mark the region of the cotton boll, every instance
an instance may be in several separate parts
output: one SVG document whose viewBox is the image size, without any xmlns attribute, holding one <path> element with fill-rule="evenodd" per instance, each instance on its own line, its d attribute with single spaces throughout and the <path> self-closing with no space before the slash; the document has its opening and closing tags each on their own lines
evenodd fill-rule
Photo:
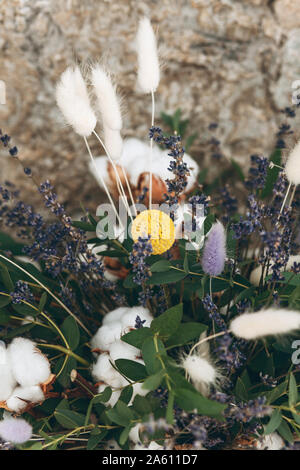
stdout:
<svg viewBox="0 0 300 470">
<path fill-rule="evenodd" d="M 138 395 L 144 397 L 142 396 L 146 396 L 149 392 L 149 390 L 142 388 L 143 383 L 137 383 L 132 386 L 133 392 L 129 405 L 132 405 L 135 397 Z M 139 362 L 144 364 L 144 362 L 142 361 L 137 361 Z"/>
<path fill-rule="evenodd" d="M 94 349 L 99 349 L 105 351 L 109 351 L 112 344 L 116 341 L 120 339 L 122 332 L 121 324 L 116 322 L 115 322 L 108 325 L 104 325 L 98 329 L 97 334 L 91 339 L 91 344 Z"/>
<path fill-rule="evenodd" d="M 112 323 L 121 321 L 121 319 L 124 315 L 130 311 L 130 308 L 126 307 L 120 307 L 118 308 L 113 310 L 105 315 L 103 319 L 103 325 L 107 325 Z"/>
<path fill-rule="evenodd" d="M 118 388 L 128 384 L 128 382 L 124 378 L 118 371 L 114 369 L 110 362 L 110 357 L 107 353 L 99 355 L 97 362 L 93 365 L 92 372 L 95 378 L 99 381 L 104 382 L 111 387 Z"/>
<path fill-rule="evenodd" d="M 146 93 L 154 92 L 157 88 L 159 83 L 160 75 L 158 56 L 157 50 L 156 39 L 150 22 L 148 18 L 145 17 L 140 20 L 136 40 L 137 44 L 138 62 L 138 83 L 142 91 Z"/>
<path fill-rule="evenodd" d="M 143 307 L 132 307 L 129 312 L 124 315 L 121 320 L 123 329 L 123 331 L 126 331 L 130 328 L 134 328 L 136 323 L 136 319 L 138 315 L 142 321 L 145 320 L 144 326 L 145 326 L 149 327 L 153 318 L 148 309 Z"/>
<path fill-rule="evenodd" d="M 13 391 L 17 384 L 12 372 L 7 350 L 5 345 L 3 341 L 0 341 L 0 401 L 6 401 L 9 397 Z"/>
<path fill-rule="evenodd" d="M 120 340 L 118 341 L 117 341 L 111 346 L 110 351 L 110 356 L 113 361 L 115 361 L 118 359 L 126 359 L 135 361 L 138 356 L 140 355 L 140 350 Z"/>
<path fill-rule="evenodd" d="M 14 376 L 19 384 L 24 387 L 41 384 L 45 382 L 49 377 L 51 373 L 49 361 L 36 347 L 35 343 L 25 338 L 15 338 L 9 346 L 8 351 L 9 358 Z"/>
<path fill-rule="evenodd" d="M 122 152 L 123 145 L 123 141 L 120 132 L 117 130 L 113 130 L 106 126 L 104 126 L 104 141 L 108 154 L 108 155 L 112 160 L 116 161 L 120 159 Z"/>
<path fill-rule="evenodd" d="M 6 402 L 8 408 L 12 411 L 19 413 L 27 407 L 28 403 L 36 403 L 43 402 L 45 398 L 43 393 L 40 387 L 37 384 L 36 386 L 24 387 L 17 387 L 13 392 L 9 399 Z"/>
<path fill-rule="evenodd" d="M 101 66 L 97 65 L 92 69 L 91 76 L 91 80 L 94 87 L 100 112 L 101 112 L 104 125 L 114 130 L 121 130 L 122 126 L 122 118 L 121 114 L 119 101 L 117 96 L 116 91 L 109 76 Z"/>
<path fill-rule="evenodd" d="M 23 419 L 19 418 L 6 418 L 0 422 L 0 436 L 2 440 L 6 442 L 10 442 L 16 444 L 21 444 L 27 442 L 32 436 L 32 426 L 28 422 Z"/>
<path fill-rule="evenodd" d="M 70 67 L 65 70 L 60 79 L 56 87 L 56 101 L 67 123 L 71 125 L 76 133 L 83 137 L 88 137 L 95 128 L 97 120 L 95 115 L 90 105 L 87 89 L 79 68 L 77 66 L 74 68 Z"/>
<path fill-rule="evenodd" d="M 300 141 L 299 141 L 289 155 L 286 163 L 285 170 L 286 175 L 290 183 L 297 185 L 300 184 Z"/>
<path fill-rule="evenodd" d="M 268 309 L 253 313 L 245 313 L 232 320 L 230 327 L 230 331 L 236 336 L 248 340 L 256 339 L 265 336 L 289 333 L 300 328 L 300 313 L 295 311 L 280 309 L 277 310 L 273 309 Z"/>
<path fill-rule="evenodd" d="M 269 451 L 281 450 L 284 446 L 285 445 L 283 440 L 279 435 L 279 434 L 274 432 L 265 436 L 261 439 L 256 442 L 256 448 L 259 450 L 271 450 Z"/>
<path fill-rule="evenodd" d="M 258 286 L 261 278 L 262 270 L 262 266 L 260 265 L 252 271 L 250 277 L 250 281 L 253 285 Z M 299 263 L 300 261 L 300 255 L 290 255 L 289 259 L 286 266 L 284 266 L 279 270 L 282 271 L 286 271 L 290 270 L 294 263 Z M 270 263 L 270 268 L 272 267 L 272 263 Z"/>
</svg>

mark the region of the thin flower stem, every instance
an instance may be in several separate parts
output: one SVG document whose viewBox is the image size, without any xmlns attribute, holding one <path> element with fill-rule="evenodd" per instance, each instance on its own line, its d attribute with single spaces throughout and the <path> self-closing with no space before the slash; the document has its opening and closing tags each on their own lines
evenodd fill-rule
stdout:
<svg viewBox="0 0 300 470">
<path fill-rule="evenodd" d="M 199 346 L 207 341 L 211 340 L 213 339 L 224 335 L 230 333 L 230 330 L 226 330 L 226 331 L 219 332 L 209 336 L 202 339 L 198 342 L 195 344 L 194 344 L 189 353 L 189 357 L 195 349 Z"/>
<path fill-rule="evenodd" d="M 68 356 L 72 356 L 73 357 L 79 362 L 84 365 L 88 367 L 90 366 L 90 363 L 84 359 L 79 356 L 71 350 L 59 345 L 55 345 L 44 343 L 37 343 L 37 346 L 44 348 L 52 349 L 60 351 L 64 353 Z"/>
<path fill-rule="evenodd" d="M 68 314 L 72 316 L 77 323 L 83 328 L 85 332 L 91 336 L 92 336 L 92 334 L 85 326 L 81 321 L 81 320 L 77 318 L 75 314 L 71 312 L 67 306 L 41 282 L 31 274 L 19 265 L 8 258 L 1 254 L 0 253 L 0 258 L 1 258 L 18 268 L 19 270 L 23 272 L 32 279 L 40 285 L 49 295 L 53 297 L 56 301 L 63 309 L 67 311 Z"/>
<path fill-rule="evenodd" d="M 118 185 L 119 194 L 125 206 L 129 216 L 133 221 L 130 209 L 124 189 L 117 169 L 115 163 L 111 157 L 106 146 L 105 145 L 103 141 L 100 137 L 96 132 L 94 129 L 93 133 L 104 149 L 105 152 L 114 170 L 117 180 L 117 187 Z"/>
<path fill-rule="evenodd" d="M 88 143 L 86 138 L 84 136 L 83 138 L 84 140 L 90 157 L 95 171 L 97 176 L 98 176 L 104 188 L 108 198 L 110 202 L 121 227 L 124 229 L 124 227 L 118 213 L 114 203 L 107 186 L 102 176 L 98 171 L 95 161 Z"/>
<path fill-rule="evenodd" d="M 291 197 L 289 201 L 288 207 L 291 207 L 292 203 L 293 200 L 295 195 L 296 189 L 297 186 L 295 184 L 292 192 Z"/>
<path fill-rule="evenodd" d="M 150 141 L 150 161 L 149 166 L 150 164 L 149 173 L 149 208 L 151 211 L 152 203 L 152 177 L 153 179 L 152 170 L 153 150 L 153 138 L 151 138 Z M 151 125 L 152 128 L 154 125 L 155 105 L 155 101 L 154 92 L 152 89 L 151 94 L 152 106 Z"/>
<path fill-rule="evenodd" d="M 289 183 L 289 186 L 288 186 L 286 194 L 282 203 L 281 210 L 280 208 L 279 218 L 283 210 L 288 196 L 292 183 Z"/>
</svg>

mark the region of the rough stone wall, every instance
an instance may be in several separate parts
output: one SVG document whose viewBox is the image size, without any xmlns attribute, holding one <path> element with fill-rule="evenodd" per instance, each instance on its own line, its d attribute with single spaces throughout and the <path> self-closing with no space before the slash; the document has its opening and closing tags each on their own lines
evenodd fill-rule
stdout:
<svg viewBox="0 0 300 470">
<path fill-rule="evenodd" d="M 32 167 L 41 180 L 49 178 L 55 185 L 60 197 L 70 208 L 78 207 L 80 202 L 95 207 L 101 194 L 87 168 L 88 157 L 80 139 L 69 129 L 64 127 L 54 99 L 54 86 L 61 72 L 75 60 L 83 64 L 102 57 L 113 72 L 124 100 L 125 124 L 124 134 L 145 138 L 151 109 L 149 97 L 139 94 L 136 85 L 136 57 L 134 49 L 134 39 L 139 15 L 149 14 L 158 33 L 163 68 L 162 77 L 157 96 L 157 117 L 161 111 L 174 112 L 179 106 L 186 117 L 191 118 L 190 133 L 197 132 L 198 136 L 191 153 L 201 162 L 205 148 L 203 144 L 208 138 L 208 123 L 218 121 L 226 154 L 246 162 L 251 152 L 268 153 L 274 144 L 274 133 L 281 117 L 279 109 L 291 103 L 291 83 L 300 78 L 300 0 L 72 0 L 0 0 L 0 79 L 5 81 L 7 88 L 7 105 L 0 105 L 0 126 L 12 135 L 27 165 Z M 22 176 L 18 166 L 3 155 L 1 159 L 1 181 L 8 179 L 25 189 L 27 200 L 37 201 L 31 183 Z M 99 153 L 96 142 L 92 142 L 95 154 Z"/>
</svg>

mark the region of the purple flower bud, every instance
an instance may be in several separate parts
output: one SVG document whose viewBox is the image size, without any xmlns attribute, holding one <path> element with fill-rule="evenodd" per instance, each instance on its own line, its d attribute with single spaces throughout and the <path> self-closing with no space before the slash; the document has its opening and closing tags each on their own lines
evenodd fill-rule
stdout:
<svg viewBox="0 0 300 470">
<path fill-rule="evenodd" d="M 202 265 L 203 271 L 211 276 L 216 276 L 220 274 L 224 269 L 225 260 L 226 254 L 226 242 L 225 231 L 223 226 L 220 222 L 216 222 L 212 227 L 208 235 L 207 240 L 204 247 L 202 261 Z"/>
<path fill-rule="evenodd" d="M 23 419 L 17 418 L 6 418 L 0 422 L 0 438 L 6 442 L 11 442 L 15 444 L 20 444 L 24 443 L 30 439 L 32 435 L 32 426 L 27 422 Z"/>
</svg>

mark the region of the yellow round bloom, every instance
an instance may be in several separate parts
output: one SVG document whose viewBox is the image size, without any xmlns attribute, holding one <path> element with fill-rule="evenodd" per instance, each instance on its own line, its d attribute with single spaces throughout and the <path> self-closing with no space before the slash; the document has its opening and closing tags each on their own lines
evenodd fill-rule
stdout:
<svg viewBox="0 0 300 470">
<path fill-rule="evenodd" d="M 149 241 L 151 244 L 153 249 L 152 254 L 161 254 L 171 248 L 175 240 L 175 227 L 173 222 L 169 215 L 161 211 L 152 209 L 154 210 L 145 210 L 138 215 L 133 222 L 131 231 L 133 240 L 136 242 L 139 237 L 144 237 L 150 235 L 151 237 Z"/>
</svg>

